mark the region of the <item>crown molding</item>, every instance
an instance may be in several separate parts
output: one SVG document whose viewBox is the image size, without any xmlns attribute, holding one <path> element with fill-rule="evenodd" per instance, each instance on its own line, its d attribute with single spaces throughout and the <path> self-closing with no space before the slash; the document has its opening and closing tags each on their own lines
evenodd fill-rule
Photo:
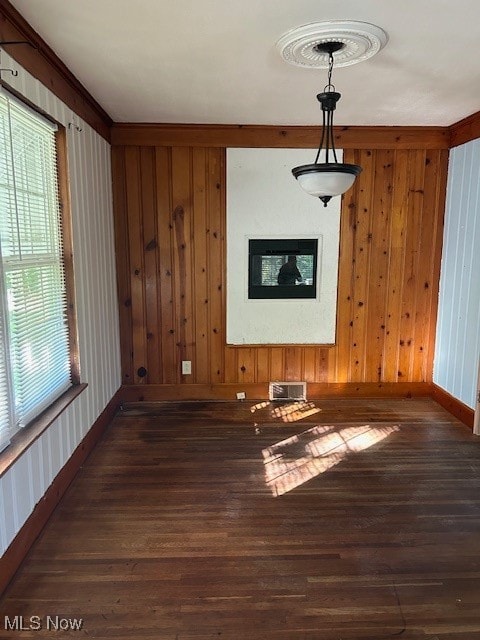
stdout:
<svg viewBox="0 0 480 640">
<path fill-rule="evenodd" d="M 0 0 L 0 41 L 28 41 L 33 47 L 21 45 L 6 45 L 2 48 L 28 72 L 42 83 L 79 116 L 107 140 L 110 141 L 110 129 L 113 123 L 110 117 L 41 37 L 7 0 Z"/>
<path fill-rule="evenodd" d="M 111 139 L 112 145 L 215 147 L 249 147 L 298 148 L 317 148 L 319 140 L 319 127 L 304 126 L 221 125 L 179 124 L 115 123 L 112 128 Z M 335 142 L 338 148 L 373 149 L 448 149 L 450 137 L 448 127 L 416 127 L 342 126 L 334 127 Z"/>
<path fill-rule="evenodd" d="M 475 139 L 480 138 L 480 112 L 476 112 L 454 124 L 449 127 L 450 133 L 450 149 Z"/>
<path fill-rule="evenodd" d="M 4 46 L 5 51 L 52 92 L 105 139 L 115 145 L 225 147 L 318 148 L 319 126 L 217 125 L 189 124 L 113 123 L 112 119 L 43 39 L 7 0 L 0 0 L 0 40 L 26 40 L 34 46 Z M 455 147 L 480 137 L 480 112 L 477 112 L 448 127 L 396 126 L 338 126 L 334 128 L 335 142 L 339 148 L 374 149 L 446 149 Z"/>
</svg>

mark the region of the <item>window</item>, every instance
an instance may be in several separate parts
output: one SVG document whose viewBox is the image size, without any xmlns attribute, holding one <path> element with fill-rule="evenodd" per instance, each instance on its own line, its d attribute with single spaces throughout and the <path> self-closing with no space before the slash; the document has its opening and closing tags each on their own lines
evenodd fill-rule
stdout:
<svg viewBox="0 0 480 640">
<path fill-rule="evenodd" d="M 12 435 L 35 418 L 71 386 L 70 343 L 62 239 L 62 218 L 59 204 L 56 149 L 56 126 L 8 94 L 2 93 L 0 97 L 0 388 L 0 450 L 7 445 Z"/>
</svg>

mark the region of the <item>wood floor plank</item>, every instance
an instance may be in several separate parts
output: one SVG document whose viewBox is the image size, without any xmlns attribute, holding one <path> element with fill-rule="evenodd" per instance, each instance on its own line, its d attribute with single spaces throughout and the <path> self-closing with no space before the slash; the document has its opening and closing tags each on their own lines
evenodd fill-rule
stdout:
<svg viewBox="0 0 480 640">
<path fill-rule="evenodd" d="M 386 640 L 480 640 L 480 440 L 430 398 L 388 399 L 328 398 L 321 401 L 284 404 L 233 402 L 189 402 L 128 405 L 117 417 L 80 472 L 0 602 L 0 638 L 79 637 L 158 640 Z M 47 629 L 48 616 L 83 619 L 81 631 Z M 10 624 L 19 615 L 27 627 L 33 615 L 40 617 L 41 629 L 3 629 L 6 615 Z"/>
</svg>

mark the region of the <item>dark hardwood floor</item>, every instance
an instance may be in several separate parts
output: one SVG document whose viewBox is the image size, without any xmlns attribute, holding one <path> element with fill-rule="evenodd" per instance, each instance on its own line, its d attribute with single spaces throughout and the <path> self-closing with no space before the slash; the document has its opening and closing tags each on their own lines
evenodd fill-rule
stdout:
<svg viewBox="0 0 480 640">
<path fill-rule="evenodd" d="M 480 439 L 430 399 L 334 399 L 294 405 L 208 402 L 131 405 L 115 418 L 107 433 L 76 478 L 0 603 L 1 625 L 19 615 L 27 627 L 33 615 L 39 617 L 40 630 L 1 630 L 0 638 L 59 637 L 174 640 L 334 640 L 371 639 L 480 640 Z M 81 631 L 55 631 L 49 623 L 57 617 L 83 620 Z"/>
</svg>

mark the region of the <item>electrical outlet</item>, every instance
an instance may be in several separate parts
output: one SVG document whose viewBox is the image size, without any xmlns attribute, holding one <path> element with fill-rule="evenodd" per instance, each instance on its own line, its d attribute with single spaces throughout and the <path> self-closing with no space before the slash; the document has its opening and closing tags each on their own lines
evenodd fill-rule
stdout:
<svg viewBox="0 0 480 640">
<path fill-rule="evenodd" d="M 182 375 L 189 375 L 193 372 L 192 371 L 191 361 L 184 360 L 183 362 L 182 360 Z"/>
<path fill-rule="evenodd" d="M 237 392 L 236 395 L 237 399 L 240 400 L 244 400 L 246 397 L 246 393 L 244 392 Z"/>
</svg>

